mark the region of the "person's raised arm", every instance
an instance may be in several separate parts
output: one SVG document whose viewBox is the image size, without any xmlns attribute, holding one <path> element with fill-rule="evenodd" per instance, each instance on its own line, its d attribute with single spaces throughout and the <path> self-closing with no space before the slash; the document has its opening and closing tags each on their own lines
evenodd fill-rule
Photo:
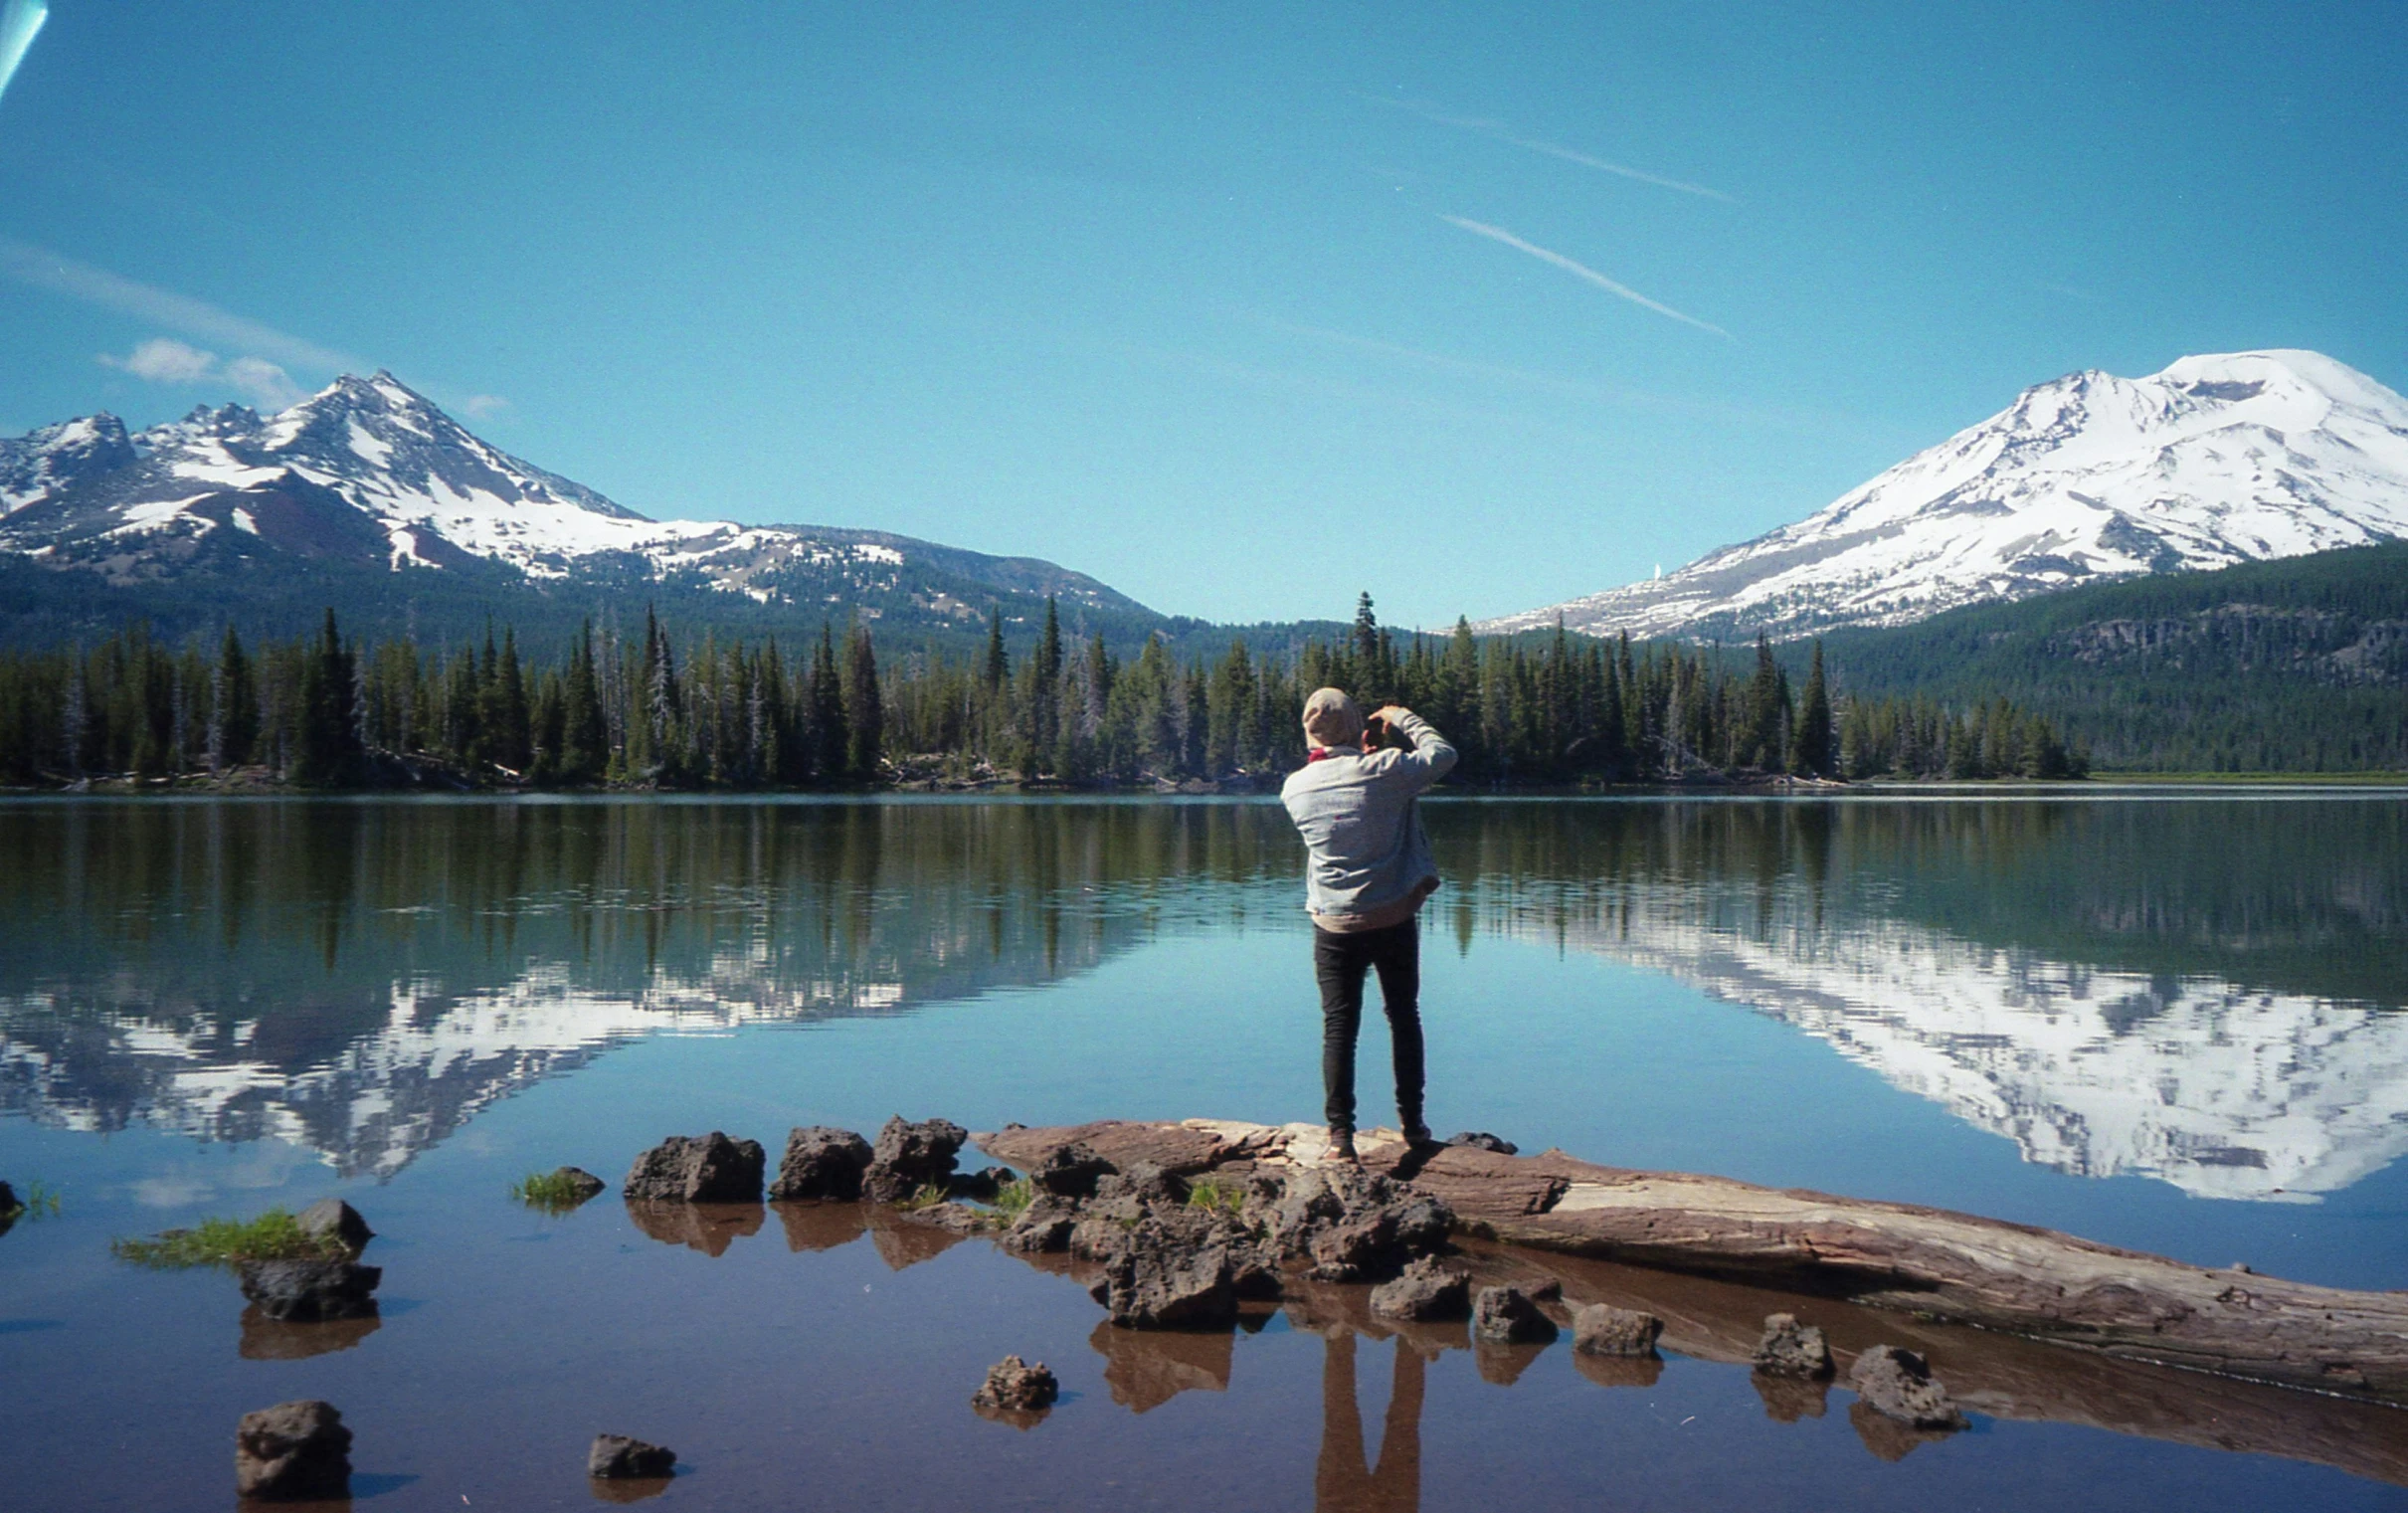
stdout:
<svg viewBox="0 0 2408 1513">
<path fill-rule="evenodd" d="M 1444 777 L 1456 763 L 1459 753 L 1429 723 L 1402 705 L 1390 704 L 1379 709 L 1373 716 L 1400 734 L 1410 743 L 1410 749 L 1399 753 L 1396 770 L 1408 780 L 1416 791 L 1433 785 Z"/>
</svg>

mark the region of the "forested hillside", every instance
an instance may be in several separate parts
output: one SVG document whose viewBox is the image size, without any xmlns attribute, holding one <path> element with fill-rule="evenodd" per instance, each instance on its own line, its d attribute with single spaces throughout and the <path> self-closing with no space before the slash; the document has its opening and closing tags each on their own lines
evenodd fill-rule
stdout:
<svg viewBox="0 0 2408 1513">
<path fill-rule="evenodd" d="M 2166 574 L 2006 604 L 1961 609 L 1902 629 L 1835 631 L 1823 641 L 1835 683 L 1859 696 L 1925 697 L 1946 705 L 2002 696 L 2048 716 L 2084 744 L 2101 769 L 2180 771 L 2408 771 L 2408 544 L 2388 544 L 2198 573 Z M 1801 663 L 1804 650 L 1791 647 L 1785 660 Z"/>
</svg>

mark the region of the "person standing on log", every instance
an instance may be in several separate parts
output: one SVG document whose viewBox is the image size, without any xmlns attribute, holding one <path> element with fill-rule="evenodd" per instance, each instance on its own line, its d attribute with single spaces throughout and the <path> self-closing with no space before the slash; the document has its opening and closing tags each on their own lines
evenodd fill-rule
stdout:
<svg viewBox="0 0 2408 1513">
<path fill-rule="evenodd" d="M 1400 705 L 1387 705 L 1366 721 L 1355 701 L 1340 689 L 1325 687 L 1312 692 L 1302 711 L 1309 761 L 1283 784 L 1282 801 L 1308 847 L 1307 908 L 1313 924 L 1314 961 L 1323 1007 L 1323 1073 L 1333 1159 L 1355 1161 L 1355 1064 L 1366 974 L 1377 972 L 1391 1036 L 1398 1114 L 1407 1142 L 1423 1146 L 1431 1138 L 1423 1117 L 1423 1044 L 1418 1013 L 1418 909 L 1440 883 L 1417 813 L 1416 798 L 1452 769 L 1458 754 L 1427 722 Z"/>
</svg>

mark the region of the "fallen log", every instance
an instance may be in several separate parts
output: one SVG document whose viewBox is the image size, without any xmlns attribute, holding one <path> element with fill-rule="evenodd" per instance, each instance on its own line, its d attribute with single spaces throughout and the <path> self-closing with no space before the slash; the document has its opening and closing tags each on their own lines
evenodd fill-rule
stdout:
<svg viewBox="0 0 2408 1513">
<path fill-rule="evenodd" d="M 1511 1244 L 1675 1271 L 1753 1281 L 2140 1361 L 2391 1404 L 2408 1404 L 2408 1293 L 2353 1291 L 2270 1278 L 2241 1268 L 2203 1268 L 2051 1230 L 1936 1209 L 1761 1187 L 1718 1177 L 1605 1168 L 1552 1150 L 1529 1158 L 1454 1147 L 1412 1153 L 1391 1133 L 1365 1137 L 1364 1163 L 1444 1201 L 1469 1232 Z M 1326 1132 L 1317 1126 L 1194 1120 L 1175 1122 L 1113 1121 L 1039 1129 L 1020 1127 L 973 1137 L 990 1155 L 1024 1168 L 1076 1140 L 1120 1166 L 1147 1160 L 1184 1175 L 1315 1164 L 1326 1157 Z"/>
</svg>

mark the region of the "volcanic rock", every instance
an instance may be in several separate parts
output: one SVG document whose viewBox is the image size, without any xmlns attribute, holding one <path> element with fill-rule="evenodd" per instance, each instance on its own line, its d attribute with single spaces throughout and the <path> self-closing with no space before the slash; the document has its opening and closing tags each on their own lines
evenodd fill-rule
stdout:
<svg viewBox="0 0 2408 1513">
<path fill-rule="evenodd" d="M 264 1317 L 279 1322 L 303 1322 L 369 1317 L 378 1312 L 373 1293 L 381 1280 L 381 1268 L 344 1260 L 288 1259 L 242 1261 L 237 1270 L 244 1297 L 257 1304 Z"/>
<path fill-rule="evenodd" d="M 606 1433 L 597 1435 L 589 1449 L 588 1476 L 603 1479 L 663 1478 L 672 1474 L 676 1458 L 672 1450 L 626 1436 Z"/>
<path fill-rule="evenodd" d="M 1575 1308 L 1573 1313 L 1574 1341 L 1575 1351 L 1604 1356 L 1652 1357 L 1664 1323 L 1657 1316 L 1642 1311 L 1622 1309 L 1601 1303 Z"/>
<path fill-rule="evenodd" d="M 1315 1279 L 1344 1282 L 1380 1280 L 1397 1275 L 1408 1261 L 1443 1248 L 1453 1217 L 1442 1203 L 1360 1167 L 1334 1166 L 1287 1173 L 1276 1201 L 1265 1205 L 1264 1221 L 1269 1241 L 1279 1255 L 1310 1260 Z"/>
<path fill-rule="evenodd" d="M 1475 1339 L 1507 1344 L 1545 1344 L 1558 1338 L 1559 1329 L 1522 1290 L 1509 1286 L 1493 1286 L 1480 1289 L 1473 1301 L 1471 1329 Z"/>
<path fill-rule="evenodd" d="M 758 1203 L 762 1197 L 765 1154 L 759 1142 L 732 1139 L 715 1130 L 703 1137 L 671 1137 L 638 1157 L 623 1187 L 623 1196 L 632 1201 L 708 1203 Z"/>
<path fill-rule="evenodd" d="M 1072 1200 L 1092 1197 L 1100 1180 L 1117 1172 L 1115 1166 L 1082 1142 L 1073 1141 L 1052 1151 L 1029 1172 L 1030 1179 L 1041 1192 Z"/>
<path fill-rule="evenodd" d="M 351 1206 L 339 1199 L 326 1198 L 308 1206 L 296 1217 L 295 1224 L 304 1234 L 322 1241 L 329 1240 L 339 1244 L 355 1256 L 363 1250 L 375 1232 Z"/>
<path fill-rule="evenodd" d="M 1044 1364 L 1028 1365 L 1016 1355 L 1011 1355 L 990 1369 L 983 1385 L 972 1399 L 973 1405 L 1014 1412 L 1036 1412 L 1049 1408 L 1057 1401 L 1059 1390 L 1057 1379 Z"/>
<path fill-rule="evenodd" d="M 1444 1143 L 1451 1147 L 1464 1147 L 1504 1155 L 1517 1155 L 1519 1149 L 1516 1144 L 1488 1132 L 1465 1131 L 1457 1133 Z"/>
<path fill-rule="evenodd" d="M 997 1242 L 1005 1249 L 1020 1253 L 1044 1253 L 1068 1249 L 1078 1219 L 1076 1210 L 1069 1201 L 1049 1194 L 1040 1194 L 1016 1218 Z"/>
<path fill-rule="evenodd" d="M 959 1150 L 969 1137 L 966 1129 L 942 1118 L 909 1124 L 898 1116 L 890 1118 L 880 1130 L 863 1183 L 864 1196 L 877 1203 L 900 1203 L 929 1187 L 945 1190 L 954 1171 Z"/>
<path fill-rule="evenodd" d="M 768 1190 L 773 1201 L 815 1200 L 849 1203 L 860 1198 L 864 1174 L 873 1156 L 868 1142 L 852 1131 L 824 1126 L 811 1126 L 792 1129 L 774 1184 Z"/>
<path fill-rule="evenodd" d="M 1769 1376 L 1817 1380 L 1829 1379 L 1835 1372 L 1824 1334 L 1819 1327 L 1800 1324 L 1790 1313 L 1775 1313 L 1766 1317 L 1764 1331 L 1753 1358 L 1755 1370 Z"/>
<path fill-rule="evenodd" d="M 1922 1429 L 1959 1429 L 1968 1425 L 1962 1413 L 1930 1372 L 1926 1359 L 1916 1352 L 1886 1345 L 1875 1345 L 1857 1357 L 1849 1382 L 1863 1403 L 1884 1416 Z"/>
<path fill-rule="evenodd" d="M 349 1494 L 351 1430 L 342 1424 L 340 1413 L 322 1400 L 292 1401 L 243 1416 L 238 1428 L 235 1461 L 238 1496 L 261 1501 L 311 1501 L 345 1499 Z"/>
<path fill-rule="evenodd" d="M 1169 1229 L 1160 1220 L 1140 1220 L 1105 1263 L 1105 1275 L 1089 1290 L 1109 1311 L 1113 1324 L 1140 1329 L 1207 1329 L 1228 1327 L 1236 1318 L 1238 1298 L 1229 1246 L 1217 1238 L 1204 1239 Z"/>
<path fill-rule="evenodd" d="M 1468 1315 L 1470 1303 L 1468 1274 L 1445 1267 L 1434 1257 L 1423 1256 L 1409 1263 L 1398 1277 L 1373 1288 L 1369 1303 L 1372 1313 L 1383 1317 L 1416 1321 L 1458 1320 Z"/>
</svg>

